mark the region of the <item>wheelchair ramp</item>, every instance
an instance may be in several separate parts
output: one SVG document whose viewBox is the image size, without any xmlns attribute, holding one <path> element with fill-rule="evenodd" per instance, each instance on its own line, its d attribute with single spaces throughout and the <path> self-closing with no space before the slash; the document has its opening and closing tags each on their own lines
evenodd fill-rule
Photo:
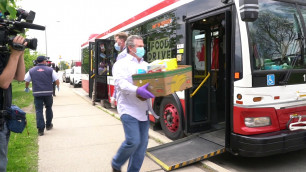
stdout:
<svg viewBox="0 0 306 172">
<path fill-rule="evenodd" d="M 202 134 L 195 135 L 191 136 L 165 144 L 147 149 L 147 156 L 150 158 L 163 168 L 164 170 L 169 171 L 186 166 L 187 165 L 194 163 L 225 152 L 225 139 L 224 130 L 219 130 L 213 132 Z"/>
</svg>

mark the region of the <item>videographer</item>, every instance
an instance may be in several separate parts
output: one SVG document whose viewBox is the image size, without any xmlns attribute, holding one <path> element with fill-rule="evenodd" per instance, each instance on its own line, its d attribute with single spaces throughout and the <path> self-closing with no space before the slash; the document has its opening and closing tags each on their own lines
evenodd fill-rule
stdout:
<svg viewBox="0 0 306 172">
<path fill-rule="evenodd" d="M 12 101 L 12 90 L 11 83 L 14 79 L 18 81 L 23 81 L 25 73 L 24 56 L 24 50 L 19 50 L 13 49 L 10 45 L 10 52 L 5 51 L 0 49 L 0 109 L 0 148 L 0 172 L 6 171 L 7 161 L 8 144 L 10 135 L 10 131 L 7 129 L 5 115 L 6 117 L 5 107 L 2 107 L 5 105 L 10 108 Z M 28 44 L 22 36 L 17 36 L 13 39 L 13 43 L 21 46 L 25 46 Z"/>
</svg>

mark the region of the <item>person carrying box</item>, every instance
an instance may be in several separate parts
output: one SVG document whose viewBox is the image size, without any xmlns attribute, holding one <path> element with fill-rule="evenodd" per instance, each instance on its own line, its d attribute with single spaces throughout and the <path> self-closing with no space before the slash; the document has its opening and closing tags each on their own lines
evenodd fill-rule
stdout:
<svg viewBox="0 0 306 172">
<path fill-rule="evenodd" d="M 154 98 L 155 96 L 147 90 L 149 83 L 140 87 L 133 85 L 132 75 L 135 74 L 138 69 L 142 69 L 147 67 L 148 63 L 143 60 L 143 57 L 145 53 L 143 41 L 142 37 L 136 35 L 132 35 L 127 38 L 126 44 L 128 53 L 126 57 L 116 62 L 113 69 L 113 74 L 115 81 L 115 86 L 117 98 L 117 109 L 124 128 L 125 136 L 125 140 L 114 157 L 111 164 L 114 171 L 121 171 L 121 166 L 129 159 L 128 171 L 139 171 L 143 162 L 148 143 L 148 138 L 149 122 L 148 115 L 150 98 Z M 141 99 L 137 97 L 138 95 Z"/>
</svg>

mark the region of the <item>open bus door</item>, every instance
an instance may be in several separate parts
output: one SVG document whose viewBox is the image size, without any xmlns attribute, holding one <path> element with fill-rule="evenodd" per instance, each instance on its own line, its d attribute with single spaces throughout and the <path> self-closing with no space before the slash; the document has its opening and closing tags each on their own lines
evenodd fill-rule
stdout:
<svg viewBox="0 0 306 172">
<path fill-rule="evenodd" d="M 94 71 L 94 91 L 93 89 L 94 96 L 94 100 L 97 101 L 103 101 L 108 99 L 108 86 L 107 77 L 112 75 L 111 71 L 113 63 L 114 63 L 114 40 L 95 39 L 95 50 Z"/>
<path fill-rule="evenodd" d="M 229 124 L 231 88 L 230 84 L 231 46 L 231 14 L 229 6 L 228 8 L 186 19 L 186 56 L 193 67 L 193 88 L 185 91 L 186 109 L 185 123 L 187 128 L 185 129 L 188 133 L 201 132 L 185 138 L 169 143 L 148 149 L 147 154 L 150 158 L 157 162 L 161 167 L 167 171 L 182 167 L 187 165 L 219 154 L 224 152 L 227 139 L 227 135 Z"/>
</svg>

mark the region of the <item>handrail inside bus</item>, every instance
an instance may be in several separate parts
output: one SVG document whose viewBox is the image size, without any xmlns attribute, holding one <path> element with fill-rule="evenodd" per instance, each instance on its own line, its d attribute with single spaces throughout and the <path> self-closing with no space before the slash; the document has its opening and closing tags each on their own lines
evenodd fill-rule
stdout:
<svg viewBox="0 0 306 172">
<path fill-rule="evenodd" d="M 95 76 L 95 74 L 94 74 L 89 78 L 94 78 Z"/>
<path fill-rule="evenodd" d="M 93 69 L 93 57 L 92 59 L 93 55 L 93 50 L 90 51 L 90 52 L 91 66 L 89 67 L 91 67 L 90 71 L 94 70 Z"/>
<path fill-rule="evenodd" d="M 203 78 L 204 80 L 205 76 L 201 75 L 194 75 L 193 79 L 194 78 Z"/>
<path fill-rule="evenodd" d="M 207 76 L 205 78 L 201 83 L 192 94 L 190 94 L 191 99 L 203 85 L 207 80 L 210 76 L 210 72 L 208 72 Z"/>
</svg>

